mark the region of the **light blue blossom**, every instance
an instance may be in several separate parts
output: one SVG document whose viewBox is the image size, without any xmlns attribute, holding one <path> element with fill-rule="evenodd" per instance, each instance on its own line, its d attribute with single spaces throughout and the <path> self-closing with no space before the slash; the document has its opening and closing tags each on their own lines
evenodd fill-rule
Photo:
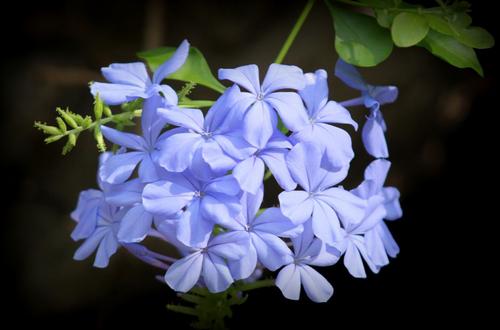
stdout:
<svg viewBox="0 0 500 330">
<path fill-rule="evenodd" d="M 191 247 L 198 247 L 206 245 L 215 224 L 223 226 L 233 223 L 241 210 L 239 195 L 241 191 L 236 180 L 230 175 L 203 180 L 198 179 L 188 171 L 180 174 L 173 174 L 166 180 L 162 180 L 149 184 L 144 189 L 142 199 L 145 210 L 155 215 L 166 217 L 172 217 L 183 211 L 178 220 L 176 237 L 182 243 Z"/>
<path fill-rule="evenodd" d="M 143 113 L 141 118 L 142 136 L 117 130 L 106 126 L 101 126 L 101 130 L 106 139 L 115 144 L 127 149 L 128 152 L 120 153 L 111 156 L 101 169 L 100 174 L 101 180 L 114 184 L 125 182 L 131 175 L 139 163 L 139 177 L 144 182 L 150 182 L 157 181 L 159 177 L 156 161 L 159 156 L 159 145 L 161 141 L 171 135 L 176 133 L 179 130 L 172 130 L 160 135 L 166 123 L 167 122 L 156 114 L 159 107 L 164 105 L 160 96 L 156 94 L 145 101 L 143 107 Z"/>
<path fill-rule="evenodd" d="M 173 134 L 164 140 L 159 147 L 162 151 L 158 159 L 159 165 L 169 171 L 178 172 L 191 168 L 193 174 L 200 176 L 221 175 L 234 167 L 237 160 L 243 159 L 252 153 L 255 149 L 248 144 L 241 136 L 241 113 L 233 108 L 241 93 L 236 85 L 226 91 L 209 110 L 205 118 L 199 109 L 169 109 L 163 108 L 159 109 L 159 116 L 168 123 L 182 127 L 186 131 Z"/>
<path fill-rule="evenodd" d="M 256 193 L 262 184 L 265 171 L 265 166 L 267 166 L 280 186 L 286 191 L 295 189 L 296 185 L 291 176 L 286 163 L 286 157 L 292 145 L 287 137 L 278 130 L 275 130 L 273 135 L 264 148 L 256 150 L 253 155 L 238 163 L 233 169 L 233 175 L 238 181 L 243 190 L 252 194 Z"/>
<path fill-rule="evenodd" d="M 117 105 L 140 98 L 147 99 L 156 95 L 163 95 L 165 105 L 177 105 L 177 96 L 174 90 L 170 86 L 161 84 L 162 80 L 179 69 L 185 62 L 189 52 L 189 44 L 187 40 L 184 40 L 171 57 L 154 72 L 152 81 L 150 78 L 143 62 L 125 63 L 116 63 L 101 69 L 103 75 L 110 83 L 105 83 L 95 82 L 91 84 L 91 92 L 93 96 L 99 95 L 103 102 L 109 105 Z"/>
<path fill-rule="evenodd" d="M 349 165 L 354 155 L 349 134 L 343 129 L 334 126 L 329 124 L 347 124 L 352 126 L 357 130 L 357 123 L 352 120 L 349 111 L 334 101 L 329 101 L 328 93 L 327 74 L 325 70 L 318 70 L 314 73 L 308 73 L 304 75 L 306 83 L 305 88 L 298 91 L 306 106 L 302 115 L 292 131 L 291 139 L 294 143 L 303 142 L 312 142 L 324 149 L 328 167 L 337 170 Z"/>
<path fill-rule="evenodd" d="M 290 152 L 287 157 L 287 163 L 293 179 L 305 190 L 299 191 L 282 192 L 279 196 L 280 207 L 284 215 L 291 219 L 296 224 L 302 224 L 310 219 L 312 223 L 312 229 L 315 235 L 326 243 L 331 245 L 342 239 L 341 222 L 357 223 L 363 219 L 367 202 L 342 188 L 333 186 L 341 182 L 347 176 L 347 167 L 337 171 L 330 171 L 321 167 L 323 155 L 320 147 L 313 143 L 298 143 Z"/>
<path fill-rule="evenodd" d="M 206 243 L 191 251 L 191 253 L 171 265 L 165 275 L 165 282 L 174 290 L 180 292 L 187 292 L 199 282 L 201 276 L 203 278 L 203 282 L 210 292 L 220 292 L 226 290 L 234 280 L 231 274 L 227 261 L 238 261 L 248 252 L 249 236 L 237 231 L 237 232 L 222 233 L 212 238 Z"/>
<path fill-rule="evenodd" d="M 261 214 L 257 216 L 261 204 L 263 199 L 263 187 L 261 186 L 258 190 L 255 195 L 244 193 L 241 199 L 242 211 L 236 218 L 234 223 L 227 227 L 233 231 L 240 231 L 247 235 L 250 243 L 248 253 L 239 260 L 229 262 L 232 274 L 235 279 L 244 279 L 249 277 L 254 272 L 258 262 L 268 269 L 273 271 L 285 264 L 291 262 L 291 254 L 286 244 L 280 237 L 292 237 L 300 234 L 302 230 L 302 226 L 296 226 L 287 218 L 282 214 L 279 208 L 273 207 L 265 209 Z"/>
<path fill-rule="evenodd" d="M 350 65 L 339 59 L 335 68 L 335 75 L 350 87 L 361 91 L 362 96 L 358 98 L 339 103 L 344 106 L 348 106 L 363 105 L 371 111 L 363 127 L 362 134 L 362 139 L 367 152 L 374 157 L 379 158 L 387 158 L 389 155 L 385 137 L 386 125 L 380 110 L 380 105 L 394 102 L 398 95 L 398 89 L 394 86 L 374 86 L 366 83 L 354 66 Z"/>
<path fill-rule="evenodd" d="M 288 129 L 293 130 L 297 121 L 297 116 L 301 115 L 303 107 L 302 101 L 297 93 L 293 92 L 277 92 L 284 89 L 301 90 L 304 86 L 304 82 L 302 70 L 295 66 L 276 64 L 271 64 L 261 86 L 258 67 L 255 65 L 249 65 L 243 66 L 233 69 L 220 69 L 218 75 L 220 80 L 229 80 L 248 91 L 241 94 L 240 101 L 240 106 L 244 113 L 244 117 L 241 124 L 243 128 L 243 133 L 247 141 L 254 146 L 262 149 L 271 137 L 278 122 L 276 111 Z"/>
<path fill-rule="evenodd" d="M 276 280 L 276 285 L 282 292 L 285 297 L 292 300 L 298 300 L 300 297 L 301 286 L 303 286 L 307 295 L 312 301 L 320 303 L 328 301 L 333 294 L 334 290 L 331 284 L 319 273 L 310 266 L 328 266 L 334 264 L 337 260 L 340 253 L 333 248 L 327 246 L 317 238 L 315 238 L 310 224 L 306 224 L 302 234 L 292 239 L 294 249 L 293 258 L 290 258 L 289 262 L 278 274 Z"/>
</svg>

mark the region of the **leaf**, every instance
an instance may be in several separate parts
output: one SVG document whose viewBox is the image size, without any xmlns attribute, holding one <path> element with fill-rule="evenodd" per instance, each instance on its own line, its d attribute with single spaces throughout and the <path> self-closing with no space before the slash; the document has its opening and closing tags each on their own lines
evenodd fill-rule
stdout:
<svg viewBox="0 0 500 330">
<path fill-rule="evenodd" d="M 474 48 L 481 49 L 485 49 L 493 47 L 495 43 L 493 36 L 489 32 L 484 29 L 480 27 L 470 27 L 459 31 L 459 35 L 455 38 L 467 46 Z"/>
<path fill-rule="evenodd" d="M 426 14 L 425 17 L 430 27 L 431 28 L 443 34 L 454 36 L 457 34 L 448 21 L 441 16 L 436 14 Z"/>
<path fill-rule="evenodd" d="M 425 48 L 434 55 L 459 68 L 473 68 L 479 75 L 483 76 L 483 71 L 481 66 L 474 51 L 471 47 L 465 45 L 454 39 L 454 38 L 432 30 L 430 30 L 424 40 L 419 45 Z"/>
<path fill-rule="evenodd" d="M 425 17 L 421 15 L 416 14 L 407 12 L 402 12 L 397 15 L 394 19 L 393 23 L 391 27 L 391 32 L 392 38 L 395 44 L 400 47 L 409 47 L 414 45 L 420 42 L 427 34 L 429 30 L 429 25 Z"/>
<path fill-rule="evenodd" d="M 459 30 L 467 28 L 472 22 L 472 18 L 467 13 L 463 12 L 456 12 L 458 13 L 453 13 L 451 17 L 449 19 L 450 24 L 456 29 Z"/>
<path fill-rule="evenodd" d="M 363 67 L 369 67 L 377 65 L 386 59 L 391 53 L 393 46 L 389 31 L 378 25 L 375 18 L 343 9 L 333 5 L 328 1 L 326 2 L 334 21 L 335 35 L 335 47 L 337 52 L 342 59 L 348 63 Z"/>
<path fill-rule="evenodd" d="M 221 93 L 226 89 L 213 75 L 203 54 L 196 47 L 191 47 L 189 53 L 187 60 L 179 70 L 167 77 L 169 79 L 179 80 L 187 82 L 191 82 L 205 86 Z M 168 59 L 172 56 L 176 49 L 175 47 L 165 47 L 138 53 L 138 57 L 146 61 L 151 70 L 155 70 Z"/>
<path fill-rule="evenodd" d="M 390 12 L 389 10 L 385 9 L 374 9 L 376 19 L 379 25 L 385 28 L 390 28 L 396 14 L 395 12 Z"/>
</svg>

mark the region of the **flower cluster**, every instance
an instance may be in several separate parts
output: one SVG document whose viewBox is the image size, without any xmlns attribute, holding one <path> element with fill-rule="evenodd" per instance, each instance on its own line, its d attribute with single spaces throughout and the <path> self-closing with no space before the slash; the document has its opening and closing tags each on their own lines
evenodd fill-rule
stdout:
<svg viewBox="0 0 500 330">
<path fill-rule="evenodd" d="M 83 260 L 96 251 L 94 266 L 106 267 L 111 257 L 120 246 L 147 263 L 165 270 L 164 280 L 174 291 L 187 292 L 195 286 L 204 286 L 211 292 L 223 292 L 236 280 L 255 281 L 266 271 L 278 271 L 275 284 L 288 299 L 299 299 L 302 286 L 310 299 L 316 302 L 326 302 L 333 293 L 333 287 L 313 266 L 331 266 L 342 258 L 345 266 L 353 277 L 366 277 L 363 261 L 375 273 L 400 251 L 384 221 L 401 218 L 398 189 L 383 186 L 390 166 L 384 134 L 386 128 L 380 109 L 381 104 L 394 101 L 398 90 L 391 86 L 377 87 L 366 84 L 352 66 L 339 60 L 335 73 L 344 82 L 362 93 L 359 98 L 340 103 L 330 100 L 325 69 L 305 74 L 296 66 L 271 64 L 261 83 L 257 65 L 219 70 L 219 79 L 232 83 L 205 114 L 200 109 L 179 108 L 177 92 L 161 82 L 182 66 L 189 54 L 189 44 L 185 40 L 173 55 L 149 77 L 144 63 L 113 64 L 101 70 L 108 83 L 93 83 L 90 91 L 108 105 L 117 105 L 142 99 L 141 136 L 102 125 L 101 130 L 106 139 L 120 148 L 114 153 L 101 154 L 98 172 L 99 189 L 82 191 L 72 217 L 77 223 L 71 238 L 85 241 L 75 253 L 75 259 Z M 345 106 L 364 105 L 370 111 L 361 133 L 366 150 L 375 158 L 366 169 L 363 182 L 354 190 L 347 190 L 340 185 L 346 177 L 354 155 L 348 130 L 354 132 L 358 126 Z M 278 195 L 279 206 L 262 209 L 264 181 L 271 174 L 283 191 Z M 152 251 L 142 244 L 147 237 L 161 239 L 179 249 L 179 259 Z"/>
</svg>

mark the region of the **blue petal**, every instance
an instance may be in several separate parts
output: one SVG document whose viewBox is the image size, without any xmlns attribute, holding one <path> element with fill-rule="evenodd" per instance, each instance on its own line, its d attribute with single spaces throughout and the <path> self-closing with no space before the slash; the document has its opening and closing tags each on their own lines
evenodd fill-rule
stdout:
<svg viewBox="0 0 500 330">
<path fill-rule="evenodd" d="M 312 143 L 300 143 L 294 146 L 290 152 L 288 153 L 286 162 L 293 178 L 305 191 L 312 192 L 316 191 L 323 178 L 326 174 L 326 170 L 321 169 L 322 151 L 316 144 Z"/>
<path fill-rule="evenodd" d="M 313 202 L 310 198 L 309 193 L 304 191 L 292 191 L 288 192 L 284 192 L 280 193 L 278 197 L 280 202 L 280 207 L 283 214 L 291 220 L 294 224 L 298 225 L 303 223 L 309 219 L 312 213 L 313 209 Z"/>
<path fill-rule="evenodd" d="M 330 101 L 322 108 L 318 111 L 315 121 L 319 123 L 330 123 L 347 124 L 353 126 L 356 131 L 358 129 L 358 125 L 352 118 L 348 110 L 336 102 Z"/>
<path fill-rule="evenodd" d="M 392 187 L 384 188 L 382 192 L 385 199 L 384 205 L 386 211 L 386 215 L 385 219 L 390 220 L 395 220 L 401 218 L 403 214 L 399 200 L 400 193 L 397 188 Z"/>
<path fill-rule="evenodd" d="M 177 225 L 177 234 L 176 236 L 179 241 L 188 246 L 196 248 L 202 248 L 206 246 L 214 226 L 212 222 L 202 216 L 200 212 L 200 200 L 194 200 L 186 209 L 182 214 Z"/>
<path fill-rule="evenodd" d="M 220 80 L 229 80 L 240 86 L 244 88 L 255 95 L 257 95 L 261 92 L 258 67 L 255 65 L 247 65 L 232 69 L 219 69 L 218 76 Z"/>
<path fill-rule="evenodd" d="M 93 189 L 83 191 L 80 193 L 76 209 L 71 214 L 71 218 L 78 223 L 77 225 L 71 234 L 72 240 L 77 240 L 89 237 L 94 231 L 97 224 L 98 213 L 104 197 L 102 191 Z"/>
<path fill-rule="evenodd" d="M 105 227 L 99 227 L 86 239 L 82 245 L 78 248 L 73 257 L 76 260 L 83 260 L 87 258 L 95 251 L 102 240 L 107 233 L 108 233 L 109 229 Z"/>
<path fill-rule="evenodd" d="M 144 63 L 140 62 L 134 62 L 132 63 L 115 63 L 101 69 L 103 76 L 111 83 L 115 84 L 119 84 L 130 85 L 139 87 L 144 91 L 150 82 L 148 74 L 145 67 Z"/>
<path fill-rule="evenodd" d="M 393 103 L 397 98 L 398 96 L 398 88 L 394 86 L 371 86 L 370 95 L 374 98 L 381 104 Z"/>
<path fill-rule="evenodd" d="M 241 213 L 246 225 L 250 225 L 254 223 L 255 217 L 259 210 L 263 200 L 264 190 L 263 184 L 261 185 L 255 194 L 243 193 L 241 199 L 240 198 L 242 209 Z"/>
<path fill-rule="evenodd" d="M 239 162 L 234 168 L 232 173 L 234 177 L 238 182 L 242 190 L 253 194 L 257 193 L 262 184 L 265 170 L 264 162 L 258 157 L 253 156 L 243 161 Z"/>
<path fill-rule="evenodd" d="M 310 118 L 315 118 L 318 111 L 323 108 L 328 101 L 328 93 L 327 74 L 325 70 L 320 69 L 313 73 L 308 73 L 304 75 L 305 80 L 306 84 L 304 88 L 298 92 L 306 105 L 307 112 Z"/>
<path fill-rule="evenodd" d="M 193 133 L 178 133 L 167 138 L 161 142 L 161 153 L 158 159 L 158 164 L 168 171 L 177 172 L 182 172 L 190 166 L 195 152 L 199 146 L 205 140 L 199 134 Z"/>
<path fill-rule="evenodd" d="M 207 253 L 203 259 L 203 268 L 202 273 L 205 284 L 210 292 L 215 293 L 225 291 L 234 281 L 228 266 L 225 260 L 218 256 L 211 253 Z"/>
<path fill-rule="evenodd" d="M 106 195 L 105 197 L 106 203 L 119 207 L 122 206 L 128 206 L 143 202 L 142 201 L 142 193 L 145 185 L 138 179 L 133 179 L 123 183 L 111 185 L 109 189 L 106 191 Z"/>
<path fill-rule="evenodd" d="M 147 149 L 147 145 L 143 138 L 137 135 L 120 131 L 106 126 L 101 126 L 101 130 L 103 134 L 106 139 L 113 143 L 130 149 L 143 151 Z"/>
<path fill-rule="evenodd" d="M 272 234 L 262 232 L 256 233 L 256 232 L 251 234 L 252 243 L 256 250 L 257 251 L 258 259 L 265 267 L 272 271 L 274 271 L 285 264 L 293 262 L 292 254 L 290 250 L 284 241 L 278 237 Z"/>
<path fill-rule="evenodd" d="M 238 260 L 242 257 L 247 254 L 250 244 L 248 232 L 244 231 L 233 231 L 231 232 L 223 233 L 216 236 L 211 239 L 208 245 L 208 250 L 211 254 L 215 254 L 223 258 L 230 260 Z"/>
<path fill-rule="evenodd" d="M 320 200 L 316 200 L 314 204 L 314 209 L 312 215 L 312 221 L 313 231 L 315 235 L 327 244 L 331 245 L 343 239 L 343 234 L 340 226 L 340 222 L 338 217 L 335 211 L 328 205 Z"/>
<path fill-rule="evenodd" d="M 276 207 L 272 207 L 265 210 L 251 223 L 251 230 L 255 232 L 260 232 L 272 234 L 278 236 L 288 237 L 289 236 L 294 236 L 302 231 L 301 225 L 300 227 L 291 222 L 291 220 L 283 215 L 280 209 Z"/>
<path fill-rule="evenodd" d="M 139 166 L 139 170 L 138 172 L 140 180 L 144 183 L 154 182 L 159 180 L 160 178 L 157 166 L 152 159 L 152 158 L 151 154 L 147 153 L 146 153 L 143 158 L 140 165 Z"/>
<path fill-rule="evenodd" d="M 101 99 L 105 104 L 110 105 L 119 105 L 123 103 L 131 101 L 139 97 L 145 98 L 148 96 L 142 88 L 140 87 L 130 85 L 120 84 L 105 83 L 93 82 L 90 87 L 92 95 L 95 96 L 98 94 Z"/>
<path fill-rule="evenodd" d="M 204 191 L 207 194 L 214 194 L 212 193 L 234 196 L 238 195 L 240 192 L 240 188 L 235 178 L 231 175 L 227 175 L 212 180 L 205 186 Z"/>
<path fill-rule="evenodd" d="M 210 170 L 217 176 L 224 175 L 228 171 L 234 168 L 236 161 L 225 153 L 220 146 L 216 141 L 211 139 L 206 141 L 201 147 L 201 157 L 205 163 L 209 166 Z"/>
<path fill-rule="evenodd" d="M 141 117 L 141 123 L 143 135 L 146 142 L 148 146 L 153 147 L 157 140 L 162 130 L 166 126 L 166 121 L 157 114 L 157 109 L 163 106 L 163 101 L 161 96 L 157 94 L 145 100 L 143 104 L 143 109 Z"/>
<path fill-rule="evenodd" d="M 298 131 L 309 124 L 308 116 L 301 99 L 297 93 L 289 92 L 275 92 L 265 96 L 265 101 L 272 106 L 278 113 L 285 126 L 292 131 Z"/>
<path fill-rule="evenodd" d="M 367 90 L 367 85 L 355 67 L 347 63 L 340 59 L 336 62 L 335 71 L 335 75 L 343 81 L 347 85 L 352 88 L 363 91 L 363 90 Z"/>
<path fill-rule="evenodd" d="M 363 127 L 362 134 L 362 140 L 365 147 L 368 153 L 374 157 L 379 158 L 387 158 L 389 155 L 386 141 L 383 128 L 380 125 L 376 119 L 369 116 Z"/>
<path fill-rule="evenodd" d="M 300 296 L 301 284 L 301 280 L 300 271 L 296 265 L 292 263 L 283 268 L 279 273 L 276 279 L 276 285 L 281 291 L 284 297 L 293 300 L 299 300 Z"/>
<path fill-rule="evenodd" d="M 257 101 L 246 111 L 243 123 L 243 135 L 248 142 L 254 146 L 260 149 L 264 148 L 266 144 L 273 134 L 274 129 L 277 123 L 277 117 L 275 113 L 266 102 L 261 101 Z"/>
<path fill-rule="evenodd" d="M 193 130 L 194 132 L 201 133 L 203 132 L 204 120 L 203 114 L 200 110 L 196 109 L 183 108 L 181 109 L 176 108 L 172 109 L 160 108 L 158 111 L 158 115 L 164 119 L 167 123 L 178 126 Z"/>
<path fill-rule="evenodd" d="M 237 102 L 241 101 L 242 98 L 247 98 L 240 91 L 237 85 L 233 85 L 224 92 L 211 107 L 206 114 L 205 123 L 205 128 L 207 132 L 216 132 L 221 133 L 230 131 L 241 124 L 242 112 L 235 106 Z M 252 96 L 252 103 L 256 98 Z"/>
<path fill-rule="evenodd" d="M 166 217 L 175 215 L 193 199 L 194 195 L 193 189 L 182 185 L 166 181 L 159 181 L 157 182 L 146 185 L 143 192 L 142 200 L 144 207 L 148 212 Z"/>
<path fill-rule="evenodd" d="M 387 160 L 383 159 L 376 159 L 371 162 L 367 167 L 364 172 L 364 176 L 365 180 L 371 180 L 376 183 L 377 191 L 381 190 L 383 186 L 390 168 L 391 162 Z"/>
<path fill-rule="evenodd" d="M 116 238 L 114 233 L 109 230 L 103 238 L 98 248 L 96 253 L 96 257 L 94 261 L 94 267 L 100 268 L 104 268 L 108 266 L 109 260 L 112 255 L 116 252 L 119 246 Z"/>
<path fill-rule="evenodd" d="M 165 282 L 174 290 L 178 292 L 186 292 L 190 290 L 198 281 L 201 274 L 203 262 L 203 258 L 202 253 L 196 252 L 177 261 L 171 265 L 165 275 Z"/>
<path fill-rule="evenodd" d="M 333 208 L 342 222 L 345 224 L 349 223 L 354 224 L 359 223 L 364 217 L 367 205 L 366 201 L 358 197 L 350 192 L 340 188 L 331 188 L 317 195 L 316 198 L 324 202 Z"/>
<path fill-rule="evenodd" d="M 331 284 L 320 274 L 315 270 L 309 266 L 305 265 L 302 265 L 298 267 L 300 271 L 300 276 L 301 282 L 303 286 L 308 297 L 313 301 L 319 303 L 327 302 L 333 294 L 334 290 Z"/>
<path fill-rule="evenodd" d="M 277 64 L 273 63 L 269 67 L 263 82 L 262 87 L 262 91 L 266 94 L 268 94 L 278 90 L 287 89 L 292 89 L 299 90 L 305 87 L 305 83 L 303 73 L 301 69 L 297 66 Z"/>
<path fill-rule="evenodd" d="M 287 191 L 290 191 L 295 189 L 297 185 L 293 179 L 288 168 L 286 161 L 286 157 L 288 153 L 288 149 L 266 149 L 260 153 L 260 157 L 265 163 L 273 175 L 280 187 Z"/>
<path fill-rule="evenodd" d="M 103 181 L 114 184 L 121 183 L 125 181 L 129 178 L 139 162 L 144 158 L 144 152 L 128 152 L 121 154 L 116 154 L 110 157 L 103 165 L 100 169 L 100 176 Z"/>
<path fill-rule="evenodd" d="M 237 197 L 218 193 L 212 193 L 206 195 L 202 198 L 201 207 L 201 212 L 202 216 L 206 219 L 214 222 L 220 225 L 230 227 L 236 222 L 235 217 L 239 214 L 241 210 L 241 206 Z"/>
<path fill-rule="evenodd" d="M 183 40 L 183 41 L 176 50 L 170 58 L 165 62 L 154 72 L 153 79 L 153 83 L 158 84 L 166 77 L 180 69 L 185 62 L 188 56 L 189 52 L 189 43 L 187 40 Z"/>
<path fill-rule="evenodd" d="M 252 244 L 249 248 L 248 253 L 244 255 L 241 259 L 228 262 L 233 278 L 236 280 L 245 279 L 251 276 L 256 268 L 257 262 L 257 253 Z"/>
<path fill-rule="evenodd" d="M 122 219 L 119 230 L 117 235 L 119 242 L 132 243 L 136 243 L 142 241 L 146 237 L 150 230 L 152 225 L 153 217 L 150 213 L 145 210 L 142 204 L 138 204 L 130 209 L 125 215 Z"/>
</svg>

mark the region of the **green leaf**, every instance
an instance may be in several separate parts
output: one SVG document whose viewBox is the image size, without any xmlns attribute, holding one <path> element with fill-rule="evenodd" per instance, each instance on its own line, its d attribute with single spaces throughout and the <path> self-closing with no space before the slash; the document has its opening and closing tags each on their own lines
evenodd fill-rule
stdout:
<svg viewBox="0 0 500 330">
<path fill-rule="evenodd" d="M 179 80 L 187 82 L 191 82 L 205 86 L 221 93 L 226 89 L 213 75 L 202 53 L 196 47 L 191 47 L 188 58 L 184 64 L 179 70 L 167 77 L 169 79 Z M 139 58 L 145 60 L 152 71 L 156 70 L 163 63 L 172 56 L 176 49 L 175 47 L 165 47 L 138 53 Z"/>
<path fill-rule="evenodd" d="M 379 25 L 385 28 L 390 28 L 394 19 L 396 15 L 396 12 L 392 11 L 392 12 L 386 9 L 376 9 L 374 10 L 376 19 Z"/>
<path fill-rule="evenodd" d="M 342 59 L 348 63 L 359 66 L 366 67 L 374 66 L 385 60 L 391 53 L 393 46 L 389 31 L 378 25 L 375 18 L 340 8 L 326 1 L 334 21 L 335 35 L 335 47 L 337 52 Z"/>
<path fill-rule="evenodd" d="M 453 13 L 449 19 L 450 24 L 456 29 L 459 30 L 467 28 L 472 22 L 472 20 L 471 16 L 464 12 L 456 12 L 458 13 Z"/>
<path fill-rule="evenodd" d="M 391 27 L 391 32 L 392 38 L 395 44 L 400 47 L 409 47 L 414 45 L 420 42 L 427 34 L 429 30 L 429 25 L 425 17 L 421 15 L 407 12 L 402 12 L 397 15 L 394 19 L 393 23 Z"/>
<path fill-rule="evenodd" d="M 440 15 L 434 14 L 426 14 L 425 17 L 430 27 L 431 28 L 443 34 L 454 36 L 456 35 L 456 31 L 454 29 L 447 20 Z"/>
<path fill-rule="evenodd" d="M 432 30 L 430 30 L 426 37 L 419 45 L 423 46 L 431 53 L 458 68 L 473 68 L 479 75 L 483 76 L 483 71 L 481 66 L 473 49 L 472 48 L 461 43 L 452 37 L 440 33 Z"/>
<path fill-rule="evenodd" d="M 495 43 L 493 36 L 489 32 L 484 29 L 480 27 L 469 27 L 469 28 L 461 30 L 456 38 L 461 42 L 467 46 L 474 48 L 481 49 L 485 49 L 493 47 Z"/>
</svg>

